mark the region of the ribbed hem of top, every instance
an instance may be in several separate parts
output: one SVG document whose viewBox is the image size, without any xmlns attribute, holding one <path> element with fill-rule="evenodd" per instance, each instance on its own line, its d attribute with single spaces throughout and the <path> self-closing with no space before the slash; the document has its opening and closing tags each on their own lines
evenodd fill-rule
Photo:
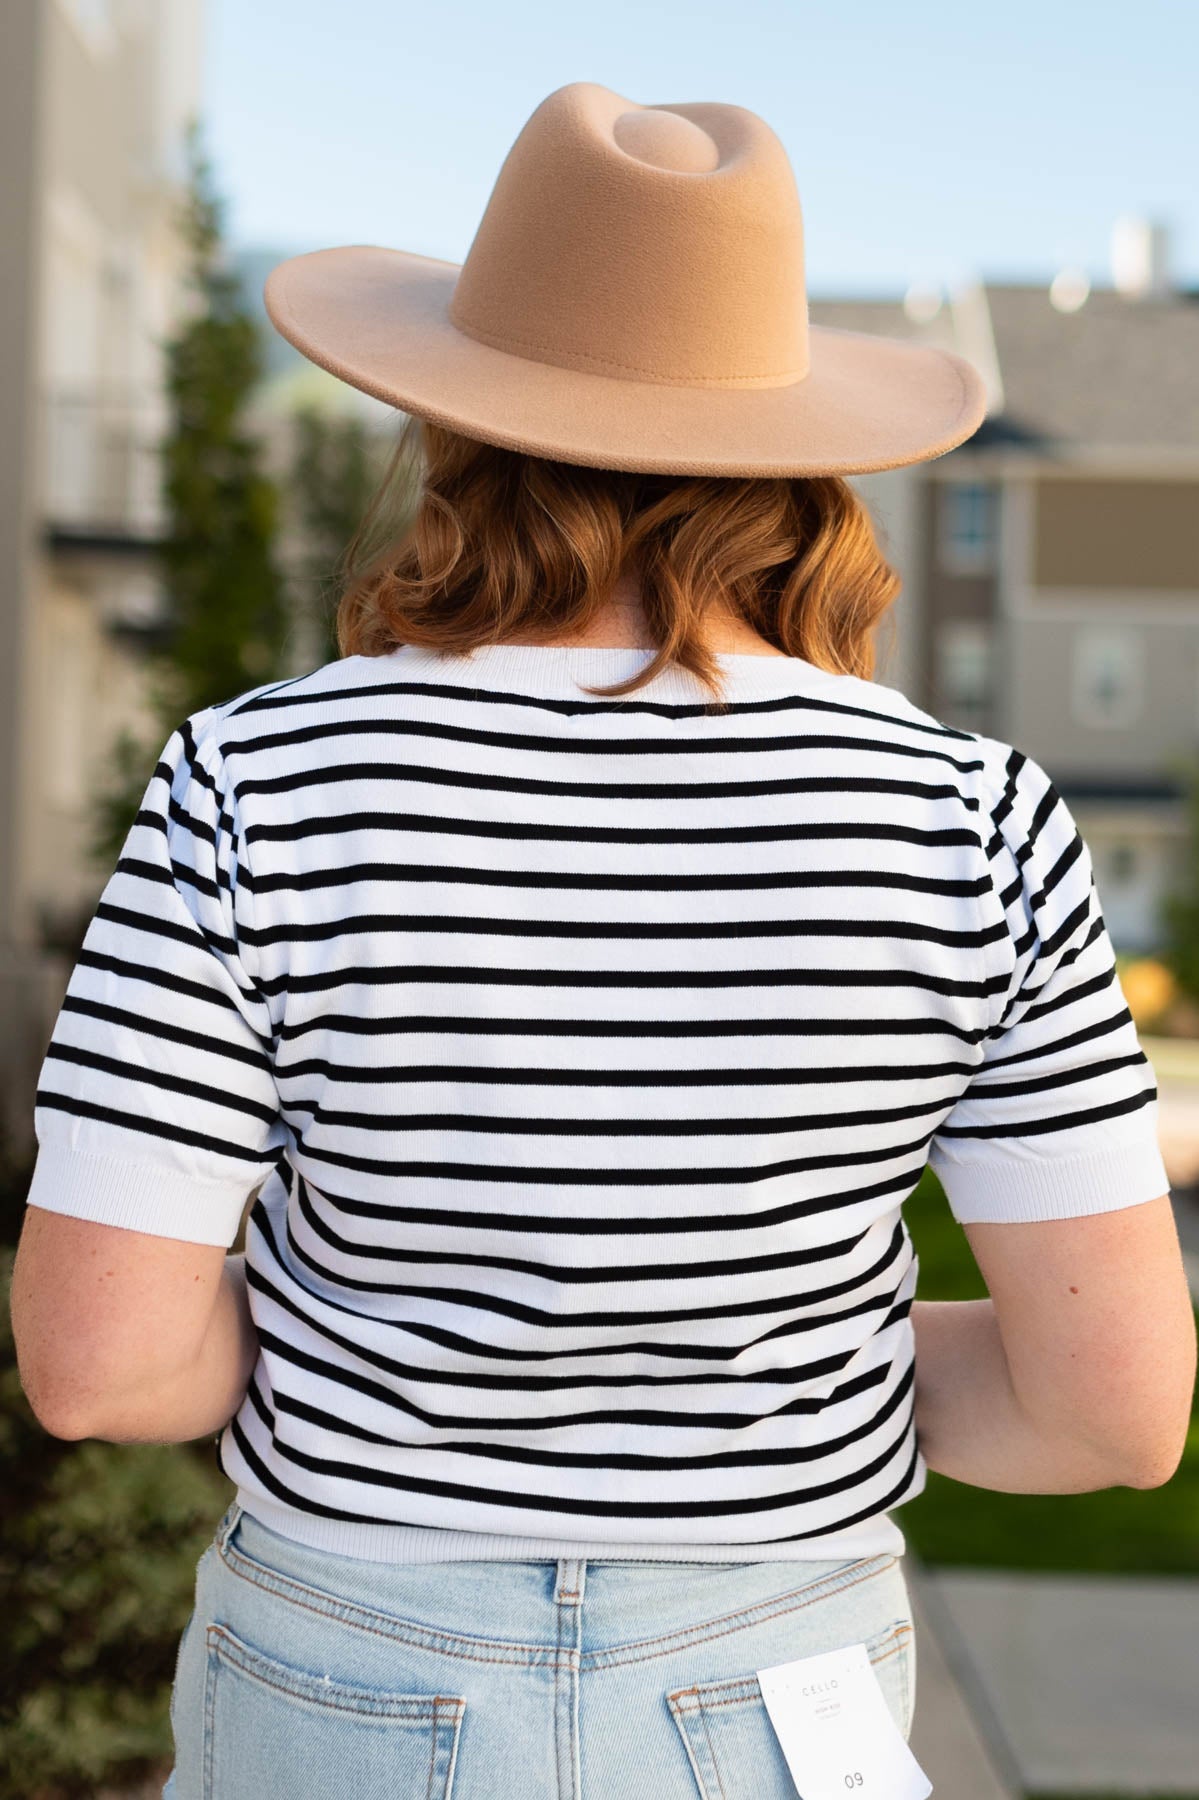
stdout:
<svg viewBox="0 0 1199 1800">
<path fill-rule="evenodd" d="M 622 1543 L 605 1540 L 560 1539 L 550 1536 L 522 1536 L 400 1524 L 362 1524 L 304 1513 L 239 1486 L 236 1495 L 237 1505 L 272 1531 L 317 1550 L 377 1562 L 419 1564 L 452 1560 L 556 1560 L 562 1557 L 631 1561 L 703 1562 L 824 1561 L 847 1562 L 882 1553 L 904 1555 L 905 1537 L 895 1521 L 885 1512 L 850 1528 L 818 1538 L 770 1543 Z"/>
<path fill-rule="evenodd" d="M 548 698 L 598 700 L 603 697 L 580 693 L 580 686 L 607 685 L 630 678 L 649 664 L 656 652 L 652 649 L 631 647 L 551 646 L 488 643 L 468 653 L 441 652 L 412 645 L 401 645 L 383 658 L 403 677 L 458 686 L 513 691 Z M 715 652 L 727 699 L 799 692 L 804 685 L 844 682 L 854 678 L 824 670 L 800 658 L 780 655 Z M 631 695 L 619 699 L 690 703 L 708 701 L 713 697 L 691 672 L 672 666 Z"/>
<path fill-rule="evenodd" d="M 1001 1161 L 948 1161 L 934 1152 L 929 1162 L 944 1188 L 951 1211 L 958 1222 L 1024 1222 L 1096 1214 L 1140 1204 L 1169 1192 L 1170 1183 L 1157 1139 L 1143 1138 L 1137 1142 L 1073 1157 L 1034 1157 L 1027 1154 Z"/>
<path fill-rule="evenodd" d="M 26 1204 L 65 1215 L 172 1239 L 230 1248 L 236 1237 L 246 1201 L 252 1191 L 241 1177 L 235 1182 L 216 1182 L 190 1175 L 159 1163 L 98 1155 L 52 1141 L 39 1147 Z"/>
</svg>

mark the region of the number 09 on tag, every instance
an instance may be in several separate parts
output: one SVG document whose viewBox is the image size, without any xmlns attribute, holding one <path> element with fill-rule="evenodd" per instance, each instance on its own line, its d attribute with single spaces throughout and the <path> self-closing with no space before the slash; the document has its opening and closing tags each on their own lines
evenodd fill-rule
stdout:
<svg viewBox="0 0 1199 1800">
<path fill-rule="evenodd" d="M 790 1771 L 803 1800 L 845 1800 L 846 1795 L 865 1800 L 926 1800 L 933 1787 L 898 1727 L 871 1664 L 865 1643 L 857 1644 L 756 1671 L 764 1703 Z"/>
</svg>

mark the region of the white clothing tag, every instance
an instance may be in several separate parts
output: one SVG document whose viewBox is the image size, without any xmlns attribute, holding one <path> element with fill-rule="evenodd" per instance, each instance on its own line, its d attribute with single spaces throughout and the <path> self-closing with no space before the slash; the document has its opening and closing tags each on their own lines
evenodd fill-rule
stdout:
<svg viewBox="0 0 1199 1800">
<path fill-rule="evenodd" d="M 919 1765 L 892 1714 L 863 1642 L 756 1671 L 763 1699 L 796 1786 L 804 1800 L 846 1800 L 847 1795 L 866 1800 L 925 1800 L 934 1786 Z"/>
</svg>

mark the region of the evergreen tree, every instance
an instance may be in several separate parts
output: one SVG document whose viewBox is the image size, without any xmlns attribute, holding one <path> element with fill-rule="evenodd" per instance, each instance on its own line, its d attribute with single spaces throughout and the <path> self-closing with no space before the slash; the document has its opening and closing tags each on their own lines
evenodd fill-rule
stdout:
<svg viewBox="0 0 1199 1800">
<path fill-rule="evenodd" d="M 188 185 L 177 224 L 188 253 L 183 318 L 163 347 L 170 422 L 160 448 L 166 529 L 158 551 L 168 613 L 160 641 L 148 655 L 147 681 L 154 731 L 150 745 L 125 732 L 115 747 L 106 792 L 97 798 L 94 846 L 98 858 L 109 865 L 122 844 L 166 736 L 189 714 L 289 672 L 284 664 L 289 622 L 284 580 L 275 551 L 281 496 L 264 466 L 264 447 L 246 425 L 245 412 L 261 380 L 264 361 L 258 325 L 246 306 L 223 245 L 223 204 L 214 190 L 210 163 L 203 150 L 198 120 L 187 126 Z"/>
<path fill-rule="evenodd" d="M 336 613 L 344 572 L 344 556 L 383 472 L 378 448 L 363 419 L 355 414 L 336 415 L 310 403 L 296 409 L 292 416 L 294 453 L 290 474 L 290 491 L 295 503 L 295 536 L 303 542 L 295 573 L 301 602 L 311 628 L 311 659 L 315 665 L 338 657 L 336 635 Z"/>
</svg>

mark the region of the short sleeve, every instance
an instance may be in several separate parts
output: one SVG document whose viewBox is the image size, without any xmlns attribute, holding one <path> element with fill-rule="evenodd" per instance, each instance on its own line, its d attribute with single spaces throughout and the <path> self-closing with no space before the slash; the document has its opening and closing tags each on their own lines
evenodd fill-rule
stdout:
<svg viewBox="0 0 1199 1800">
<path fill-rule="evenodd" d="M 41 1071 L 34 1111 L 38 1151 L 27 1203 L 57 1212 L 177 1239 L 229 1246 L 236 1237 L 245 1203 L 282 1155 L 286 1139 L 273 1072 L 272 1021 L 254 969 L 251 890 L 244 867 L 244 835 L 210 713 L 197 714 L 171 735 L 86 933 Z"/>
<path fill-rule="evenodd" d="M 983 1058 L 932 1139 L 929 1159 L 958 1221 L 1027 1221 L 1109 1211 L 1150 1200 L 1170 1190 L 1157 1135 L 1157 1092 L 1153 1068 L 1142 1048 L 1124 996 L 1094 877 L 1091 855 L 1071 812 L 1040 764 L 1009 745 L 1001 788 L 980 820 L 992 884 L 991 911 L 999 928 L 1005 975 L 998 1011 L 983 1041 Z"/>
</svg>

